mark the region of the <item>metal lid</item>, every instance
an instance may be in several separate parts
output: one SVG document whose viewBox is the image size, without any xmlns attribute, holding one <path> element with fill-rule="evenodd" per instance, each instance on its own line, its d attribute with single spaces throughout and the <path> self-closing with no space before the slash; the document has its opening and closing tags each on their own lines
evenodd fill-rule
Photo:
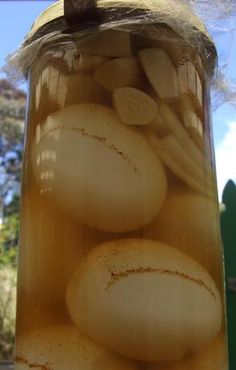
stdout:
<svg viewBox="0 0 236 370">
<path fill-rule="evenodd" d="M 44 26 L 48 23 L 51 22 L 56 19 L 64 16 L 64 10 L 63 1 L 57 1 L 57 2 L 51 5 L 37 17 L 28 34 L 26 38 L 28 39 L 32 37 L 40 28 Z"/>
<path fill-rule="evenodd" d="M 192 12 L 188 6 L 184 4 L 181 0 L 133 0 L 97 0 L 97 8 L 100 9 L 116 8 L 118 10 L 124 8 L 136 9 L 152 11 L 164 15 L 162 16 L 172 17 L 179 21 L 182 20 L 189 23 L 189 26 L 194 27 L 204 34 L 212 42 L 211 38 L 205 26 L 197 16 Z M 58 0 L 53 4 L 48 7 L 44 12 L 38 16 L 27 36 L 26 39 L 29 39 L 33 36 L 44 26 L 60 18 L 64 17 L 64 0 Z"/>
<path fill-rule="evenodd" d="M 183 3 L 183 0 L 97 0 L 92 0 L 95 2 L 99 20 L 96 24 L 103 24 L 107 22 L 120 21 L 125 17 L 127 25 L 127 18 L 130 18 L 130 25 L 137 16 L 143 17 L 144 23 L 146 18 L 160 21 L 161 18 L 161 23 L 165 23 L 178 32 L 177 28 L 181 28 L 182 34 L 185 32 L 194 35 L 194 41 L 201 53 L 206 55 L 209 69 L 214 71 L 217 54 L 216 49 L 212 39 L 203 23 L 193 12 L 190 7 Z M 75 9 L 79 2 L 83 4 L 87 2 L 91 4 L 91 0 L 58 0 L 50 6 L 37 18 L 25 39 L 24 45 L 27 45 L 36 39 L 53 31 L 60 30 L 64 31 L 70 29 L 71 24 L 69 24 L 65 12 L 64 2 L 71 3 Z M 83 27 L 89 24 L 82 16 L 77 23 L 77 27 L 83 23 Z M 121 23 L 117 25 L 122 26 Z M 92 23 L 93 25 L 97 22 Z"/>
</svg>

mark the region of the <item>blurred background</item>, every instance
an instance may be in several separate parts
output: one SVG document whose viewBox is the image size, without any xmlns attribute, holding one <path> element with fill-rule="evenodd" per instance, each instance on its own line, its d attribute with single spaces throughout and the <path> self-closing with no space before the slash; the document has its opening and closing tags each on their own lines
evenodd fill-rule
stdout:
<svg viewBox="0 0 236 370">
<path fill-rule="evenodd" d="M 15 313 L 15 297 L 17 254 L 19 217 L 20 190 L 24 133 L 24 122 L 26 110 L 26 82 L 15 86 L 2 71 L 0 75 L 0 361 L 11 361 L 13 357 Z M 38 14 L 54 1 L 0 1 L 0 69 L 4 66 L 6 56 L 13 52 L 20 44 Z M 215 141 L 217 176 L 219 195 L 219 203 L 221 203 L 223 190 L 229 179 L 236 181 L 236 108 L 227 102 L 217 108 L 213 113 L 214 143 Z M 236 79 L 236 57 L 236 41 L 234 37 L 236 18 L 232 17 L 227 20 L 227 26 L 221 23 L 218 49 L 219 55 L 223 55 L 225 62 L 227 59 L 227 74 L 232 80 Z M 227 187 L 234 191 L 234 184 L 231 180 Z"/>
</svg>

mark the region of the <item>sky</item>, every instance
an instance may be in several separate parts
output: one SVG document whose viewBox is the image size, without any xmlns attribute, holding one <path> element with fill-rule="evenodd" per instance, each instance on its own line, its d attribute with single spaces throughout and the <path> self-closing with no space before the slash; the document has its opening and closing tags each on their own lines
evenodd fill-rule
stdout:
<svg viewBox="0 0 236 370">
<path fill-rule="evenodd" d="M 38 15 L 54 1 L 39 1 L 35 0 L 29 1 L 17 1 L 0 1 L 0 68 L 4 65 L 4 61 L 6 56 L 17 48 L 30 28 L 37 15 Z M 232 179 L 236 181 L 236 100 L 235 107 L 227 103 L 220 106 L 217 110 L 213 112 L 213 126 L 215 149 L 217 176 L 219 198 L 221 201 L 222 192 L 227 180 Z M 233 32 L 231 31 L 226 33 L 222 32 L 219 44 L 218 52 L 223 61 L 228 60 L 227 76 L 236 79 L 236 39 Z M 225 24 L 221 28 L 230 28 L 230 25 Z M 233 20 L 236 26 L 236 19 Z M 5 77 L 1 73 L 0 77 Z"/>
</svg>

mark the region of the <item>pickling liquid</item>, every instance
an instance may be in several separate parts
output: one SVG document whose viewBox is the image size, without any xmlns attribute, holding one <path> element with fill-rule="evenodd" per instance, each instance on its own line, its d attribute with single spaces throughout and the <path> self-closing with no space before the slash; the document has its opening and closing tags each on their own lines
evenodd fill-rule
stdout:
<svg viewBox="0 0 236 370">
<path fill-rule="evenodd" d="M 125 370 L 129 369 L 168 370 L 227 370 L 222 253 L 211 128 L 209 114 L 208 78 L 200 57 L 193 50 L 119 31 L 106 31 L 75 45 L 70 43 L 48 47 L 36 60 L 30 72 L 30 94 L 24 167 L 18 285 L 16 352 L 16 370 L 36 368 L 51 370 Z"/>
</svg>

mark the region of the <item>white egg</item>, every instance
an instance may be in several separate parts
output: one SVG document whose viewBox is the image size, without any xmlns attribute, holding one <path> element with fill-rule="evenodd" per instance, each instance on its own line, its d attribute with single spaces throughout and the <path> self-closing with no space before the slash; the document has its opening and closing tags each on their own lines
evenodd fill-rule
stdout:
<svg viewBox="0 0 236 370">
<path fill-rule="evenodd" d="M 138 360 L 151 362 L 180 360 L 186 355 L 200 351 L 211 342 L 220 331 L 222 319 L 222 311 L 220 295 L 213 280 L 201 266 L 191 258 L 174 248 L 157 242 L 143 239 L 122 239 L 101 244 L 93 249 L 79 266 L 68 287 L 66 296 L 68 309 L 72 319 L 80 329 L 95 341 L 121 354 Z"/>
<path fill-rule="evenodd" d="M 136 368 L 134 363 L 117 355 L 112 353 L 89 340 L 86 336 L 82 334 L 74 327 L 69 325 L 63 326 L 53 326 L 29 332 L 18 338 L 17 337 L 15 370 L 29 370 L 33 368 L 49 370 L 133 370 Z"/>
<path fill-rule="evenodd" d="M 228 370 L 227 348 L 225 335 L 221 334 L 205 349 L 197 354 L 188 356 L 184 359 L 180 361 L 171 363 L 164 363 L 148 365 L 143 369 L 148 370 Z"/>
<path fill-rule="evenodd" d="M 70 106 L 48 117 L 44 124 L 38 127 L 32 152 L 34 170 L 41 190 L 50 188 L 50 193 L 63 208 L 68 211 L 79 221 L 91 227 L 106 231 L 122 232 L 137 229 L 149 223 L 156 215 L 162 206 L 166 196 L 167 188 L 166 176 L 162 164 L 137 127 L 129 127 L 121 122 L 116 113 L 110 108 L 96 104 L 79 104 Z"/>
</svg>

